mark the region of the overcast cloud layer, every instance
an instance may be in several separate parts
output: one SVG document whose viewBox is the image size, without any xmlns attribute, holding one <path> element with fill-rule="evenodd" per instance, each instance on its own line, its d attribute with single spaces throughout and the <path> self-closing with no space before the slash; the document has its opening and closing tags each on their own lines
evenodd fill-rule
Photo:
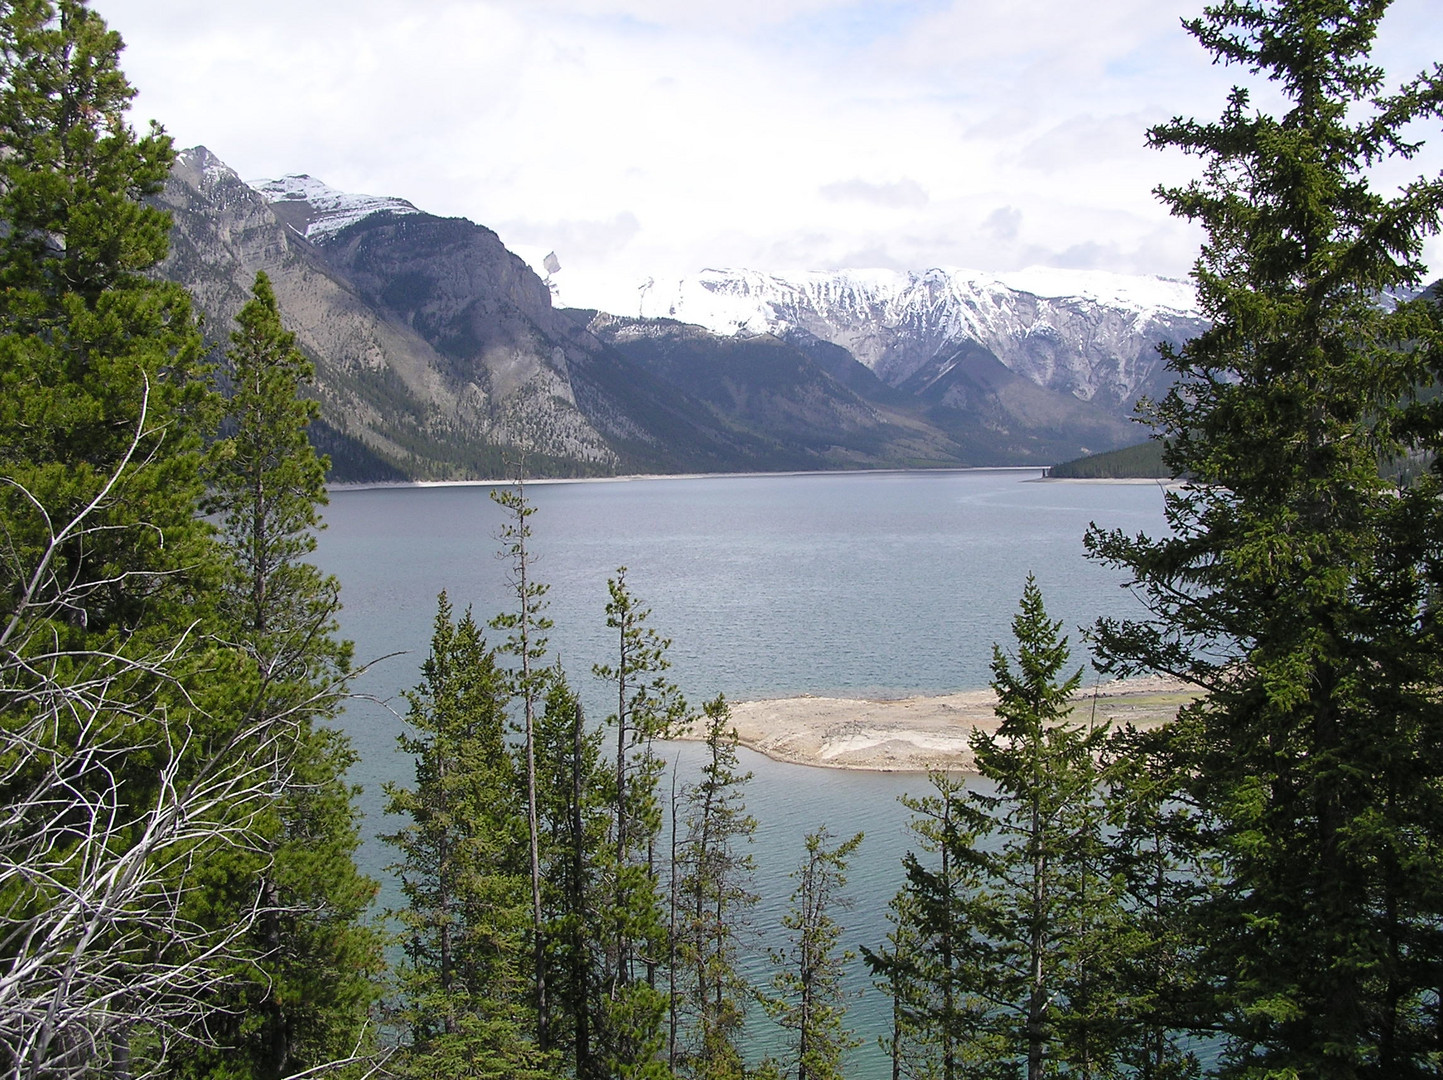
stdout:
<svg viewBox="0 0 1443 1080">
<path fill-rule="evenodd" d="M 1144 148 L 1147 125 L 1179 115 L 1215 118 L 1229 86 L 1247 73 L 1214 67 L 1178 23 L 1202 2 L 1174 10 L 1159 0 L 530 0 L 251 0 L 239 4 L 170 0 L 94 0 L 94 6 L 128 42 L 122 64 L 139 91 L 135 120 L 159 119 L 182 146 L 204 144 L 249 180 L 305 171 L 344 191 L 402 197 L 433 213 L 463 216 L 490 227 L 535 265 L 554 248 L 563 266 L 556 279 L 564 303 L 625 312 L 635 308 L 638 285 L 714 267 L 744 267 L 775 272 L 856 267 L 1013 269 L 1041 265 L 1185 276 L 1197 250 L 1198 233 L 1166 216 L 1150 189 L 1194 175 L 1196 162 Z M 1437 0 L 1399 0 L 1386 19 L 1376 56 L 1396 83 L 1443 57 Z M 1443 167 L 1443 133 L 1434 131 L 1435 145 L 1388 178 L 1401 180 Z M 1432 243 L 1429 262 L 1443 268 L 1443 246 Z"/>
</svg>

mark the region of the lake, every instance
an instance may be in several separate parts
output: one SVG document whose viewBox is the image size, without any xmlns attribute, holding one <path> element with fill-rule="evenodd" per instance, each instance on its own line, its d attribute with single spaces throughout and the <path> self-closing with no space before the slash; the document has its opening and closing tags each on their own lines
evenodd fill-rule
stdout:
<svg viewBox="0 0 1443 1080">
<path fill-rule="evenodd" d="M 695 707 L 721 692 L 733 700 L 801 694 L 892 697 L 985 687 L 994 642 L 1010 643 L 1010 624 L 1028 572 L 1035 574 L 1053 618 L 1062 619 L 1080 664 L 1086 655 L 1076 629 L 1102 615 L 1139 615 L 1143 609 L 1121 586 L 1122 576 L 1083 558 L 1082 536 L 1089 522 L 1155 535 L 1164 529 L 1162 492 L 1156 485 L 1037 482 L 1038 470 L 991 470 L 658 478 L 528 485 L 535 579 L 550 584 L 551 644 L 594 719 L 608 712 L 604 688 L 590 676 L 592 664 L 611 660 L 612 634 L 605 626 L 606 580 L 623 564 L 633 596 L 652 610 L 651 624 L 671 640 L 672 676 Z M 355 642 L 358 661 L 381 657 L 358 681 L 358 690 L 374 699 L 352 702 L 341 720 L 361 758 L 351 778 L 364 786 L 365 867 L 377 877 L 390 856 L 373 838 L 382 829 L 380 782 L 411 779 L 411 761 L 396 751 L 400 691 L 415 684 L 429 645 L 437 593 L 444 588 L 459 612 L 469 603 L 482 623 L 509 605 L 496 537 L 505 517 L 482 485 L 339 490 L 332 493 L 316 561 L 342 581 L 342 632 Z M 901 881 L 900 858 L 909 845 L 899 794 L 926 790 L 926 777 L 786 766 L 744 751 L 743 764 L 754 771 L 747 802 L 757 820 L 758 951 L 748 968 L 760 975 L 766 941 L 775 943 L 805 833 L 825 822 L 835 835 L 868 834 L 852 863 L 848 943 L 883 944 L 886 907 Z M 889 1063 L 875 1043 L 890 1025 L 886 999 L 871 987 L 857 962 L 851 1019 L 865 1043 L 852 1056 L 847 1075 L 864 1080 L 889 1076 Z M 696 745 L 664 747 L 686 780 L 698 759 Z M 383 903 L 395 903 L 394 890 L 383 887 Z"/>
</svg>

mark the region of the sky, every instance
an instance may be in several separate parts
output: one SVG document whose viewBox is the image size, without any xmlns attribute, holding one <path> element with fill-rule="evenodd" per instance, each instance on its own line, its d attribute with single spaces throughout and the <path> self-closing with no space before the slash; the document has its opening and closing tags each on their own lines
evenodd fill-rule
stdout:
<svg viewBox="0 0 1443 1080">
<path fill-rule="evenodd" d="M 662 283 L 708 268 L 746 268 L 776 273 L 853 268 L 1015 270 L 1039 265 L 1185 277 L 1202 234 L 1170 216 L 1151 191 L 1195 176 L 1197 159 L 1145 147 L 1146 128 L 1176 116 L 1217 117 L 1232 84 L 1253 82 L 1244 70 L 1215 66 L 1179 23 L 1201 10 L 1196 0 L 989 0 L 93 0 L 93 6 L 127 42 L 121 64 L 138 91 L 132 121 L 160 120 L 180 148 L 204 144 L 248 181 L 304 172 L 346 192 L 403 197 L 428 212 L 478 221 L 536 267 L 553 250 L 562 265 L 554 280 L 562 303 L 628 313 L 647 278 Z M 1373 55 L 1396 84 L 1443 58 L 1443 27 L 1434 0 L 1395 0 Z M 1443 132 L 1434 127 L 1434 143 L 1412 162 L 1384 168 L 1378 181 L 1392 185 L 1443 168 Z M 1443 246 L 1433 240 L 1426 253 L 1431 266 L 1443 268 Z"/>
</svg>

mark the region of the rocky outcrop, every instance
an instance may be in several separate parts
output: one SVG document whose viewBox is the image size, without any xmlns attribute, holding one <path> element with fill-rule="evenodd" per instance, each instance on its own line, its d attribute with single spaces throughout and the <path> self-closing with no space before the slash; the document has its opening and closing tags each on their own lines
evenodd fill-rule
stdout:
<svg viewBox="0 0 1443 1080">
<path fill-rule="evenodd" d="M 160 201 L 173 214 L 172 253 L 158 271 L 189 286 L 219 355 L 258 270 L 270 276 L 288 327 L 317 365 L 316 393 L 328 426 L 411 476 L 504 475 L 507 461 L 526 457 L 535 471 L 613 468 L 618 458 L 576 408 L 562 353 L 529 316 L 553 318 L 543 284 L 489 232 L 469 223 L 381 210 L 332 235 L 343 240 L 323 249 L 279 218 L 265 199 L 204 147 L 182 152 Z M 430 252 L 438 234 L 459 237 L 449 261 Z M 285 216 L 298 221 L 294 201 Z"/>
<path fill-rule="evenodd" d="M 886 384 L 938 400 L 946 397 L 958 357 L 974 357 L 985 351 L 1013 373 L 1042 388 L 1097 404 L 1116 418 L 1124 418 L 1139 395 L 1156 393 L 1168 383 L 1156 346 L 1164 340 L 1176 346 L 1205 327 L 1188 283 L 1096 273 L 1039 270 L 1007 275 L 936 269 L 921 273 L 850 271 L 784 276 L 745 271 L 712 270 L 645 293 L 644 313 L 695 322 L 717 333 L 764 332 L 810 337 L 844 348 Z"/>
<path fill-rule="evenodd" d="M 747 272 L 707 274 L 679 285 L 668 302 L 649 291 L 646 303 L 664 317 L 635 319 L 553 308 L 547 285 L 490 230 L 463 219 L 437 218 L 398 198 L 344 194 L 305 174 L 249 184 L 200 146 L 181 153 L 160 202 L 173 213 L 172 253 L 159 271 L 190 288 L 219 361 L 258 270 L 269 274 L 288 327 L 314 361 L 323 421 L 312 433 L 332 456 L 336 479 L 501 477 L 523 465 L 533 475 L 1052 463 L 1137 440 L 1124 417 L 1136 394 L 1162 385 L 1152 346 L 1160 339 L 1179 340 L 1198 320 L 1167 302 L 1179 290 L 1129 279 L 1051 296 L 979 275 L 934 271 L 923 275 L 859 272 L 786 279 Z"/>
</svg>

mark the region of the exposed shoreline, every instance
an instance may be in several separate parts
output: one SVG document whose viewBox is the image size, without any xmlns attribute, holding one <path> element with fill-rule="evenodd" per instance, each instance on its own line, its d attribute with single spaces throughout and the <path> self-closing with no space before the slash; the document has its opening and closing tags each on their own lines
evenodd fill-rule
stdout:
<svg viewBox="0 0 1443 1080">
<path fill-rule="evenodd" d="M 740 744 L 781 762 L 831 768 L 877 771 L 925 772 L 931 770 L 975 773 L 975 763 L 968 742 L 973 730 L 996 731 L 998 723 L 994 713 L 995 695 L 990 689 L 892 700 L 873 700 L 806 696 L 731 703 L 731 716 Z M 1178 708 L 1198 695 L 1178 680 L 1153 677 L 1108 682 L 1077 694 L 1073 718 L 1082 722 L 1093 716 L 1097 722 L 1130 723 L 1140 728 L 1155 727 L 1175 717 Z M 693 741 L 702 737 L 700 721 L 675 737 Z"/>
</svg>

